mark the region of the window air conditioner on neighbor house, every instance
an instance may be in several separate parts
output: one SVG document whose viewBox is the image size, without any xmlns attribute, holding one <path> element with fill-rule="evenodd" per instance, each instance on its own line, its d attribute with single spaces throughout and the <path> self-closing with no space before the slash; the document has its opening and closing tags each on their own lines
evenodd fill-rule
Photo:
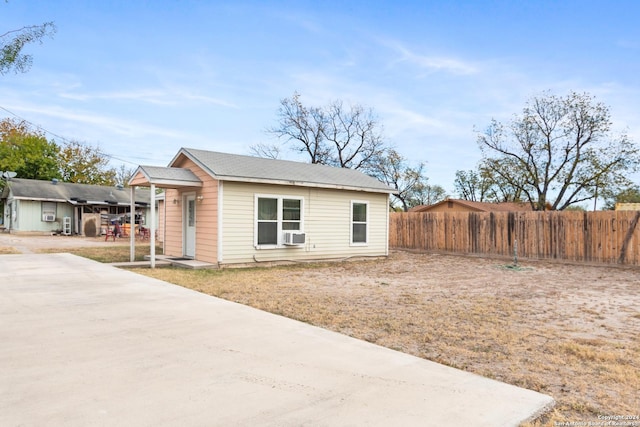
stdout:
<svg viewBox="0 0 640 427">
<path fill-rule="evenodd" d="M 305 244 L 305 233 L 301 232 L 285 232 L 284 235 L 284 244 L 287 245 L 301 245 Z"/>
<path fill-rule="evenodd" d="M 43 214 L 43 221 L 47 222 L 51 222 L 55 221 L 55 214 Z"/>
</svg>

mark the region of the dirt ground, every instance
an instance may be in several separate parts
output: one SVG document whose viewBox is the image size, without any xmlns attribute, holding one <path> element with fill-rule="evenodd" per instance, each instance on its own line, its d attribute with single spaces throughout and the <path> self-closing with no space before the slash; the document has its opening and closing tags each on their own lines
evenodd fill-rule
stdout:
<svg viewBox="0 0 640 427">
<path fill-rule="evenodd" d="M 118 239 L 114 242 L 112 238 L 106 241 L 104 237 L 97 237 L 93 238 L 76 236 L 48 235 L 30 235 L 20 234 L 0 233 L 0 254 L 5 253 L 36 253 L 45 249 L 61 249 L 104 246 L 119 246 L 128 244 L 128 239 Z"/>
<path fill-rule="evenodd" d="M 211 270 L 156 269 L 139 272 L 201 291 L 323 327 L 391 348 L 553 396 L 557 402 L 556 410 L 535 425 L 557 425 L 561 422 L 601 422 L 607 416 L 639 416 L 640 408 L 640 268 L 571 264 L 521 260 L 516 268 L 511 260 L 393 251 L 388 259 L 382 259 L 262 268 Z M 81 248 L 85 240 L 60 236 L 13 242 L 0 233 L 0 249 L 11 245 L 37 251 L 55 244 L 63 251 L 66 244 Z M 89 245 L 105 245 L 104 239 L 88 239 Z"/>
</svg>

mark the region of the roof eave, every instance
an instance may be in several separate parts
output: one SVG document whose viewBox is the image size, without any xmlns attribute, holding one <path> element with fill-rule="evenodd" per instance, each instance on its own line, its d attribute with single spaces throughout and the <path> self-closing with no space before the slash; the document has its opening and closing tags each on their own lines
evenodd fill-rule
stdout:
<svg viewBox="0 0 640 427">
<path fill-rule="evenodd" d="M 305 181 L 281 180 L 263 179 L 247 177 L 227 176 L 217 175 L 216 179 L 223 181 L 240 182 L 266 184 L 279 185 L 320 188 L 346 190 L 364 192 L 370 192 L 388 194 L 394 194 L 397 190 L 369 187 L 362 187 L 343 185 L 333 184 L 317 183 Z"/>
<path fill-rule="evenodd" d="M 9 198 L 16 200 L 40 201 L 66 203 L 67 201 L 66 199 L 46 198 L 38 197 L 18 196 L 14 196 Z"/>
<path fill-rule="evenodd" d="M 161 187 L 167 187 L 171 188 L 176 187 L 203 187 L 203 182 L 185 181 L 181 180 L 161 179 L 149 179 L 149 183 Z"/>
</svg>

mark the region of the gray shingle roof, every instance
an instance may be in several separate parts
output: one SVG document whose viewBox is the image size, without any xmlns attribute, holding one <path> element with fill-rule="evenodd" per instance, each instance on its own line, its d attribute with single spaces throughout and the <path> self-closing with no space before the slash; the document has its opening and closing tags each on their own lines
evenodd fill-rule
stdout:
<svg viewBox="0 0 640 427">
<path fill-rule="evenodd" d="M 196 149 L 182 148 L 173 160 L 171 164 L 183 153 L 217 179 L 224 180 L 272 183 L 276 184 L 310 186 L 347 189 L 391 193 L 396 191 L 380 181 L 357 170 L 284 160 L 280 160 L 224 153 Z"/>
<path fill-rule="evenodd" d="M 126 189 L 119 189 L 115 187 L 61 182 L 54 183 L 49 181 L 14 178 L 7 182 L 7 186 L 4 191 L 3 197 L 7 197 L 9 189 L 15 198 L 24 199 L 31 199 L 49 201 L 88 203 L 100 204 L 111 202 L 115 202 L 119 204 L 130 204 L 130 192 Z M 138 189 L 135 194 L 136 202 L 148 203 L 150 198 L 149 189 Z"/>
<path fill-rule="evenodd" d="M 140 166 L 139 170 L 148 178 L 150 182 L 159 181 L 178 181 L 187 184 L 201 184 L 201 181 L 191 170 L 184 168 L 158 167 L 156 166 Z"/>
</svg>

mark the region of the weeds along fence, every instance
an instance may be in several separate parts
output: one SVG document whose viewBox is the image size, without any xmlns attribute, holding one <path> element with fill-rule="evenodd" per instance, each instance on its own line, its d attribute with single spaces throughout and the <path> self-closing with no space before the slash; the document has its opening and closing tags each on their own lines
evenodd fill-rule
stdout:
<svg viewBox="0 0 640 427">
<path fill-rule="evenodd" d="M 535 259 L 547 259 L 640 265 L 640 211 L 614 211 L 580 212 L 552 211 L 548 212 L 482 212 L 394 213 L 390 215 L 389 243 L 391 248 L 441 251 L 498 256 L 513 257 L 515 248 L 519 257 Z"/>
</svg>

